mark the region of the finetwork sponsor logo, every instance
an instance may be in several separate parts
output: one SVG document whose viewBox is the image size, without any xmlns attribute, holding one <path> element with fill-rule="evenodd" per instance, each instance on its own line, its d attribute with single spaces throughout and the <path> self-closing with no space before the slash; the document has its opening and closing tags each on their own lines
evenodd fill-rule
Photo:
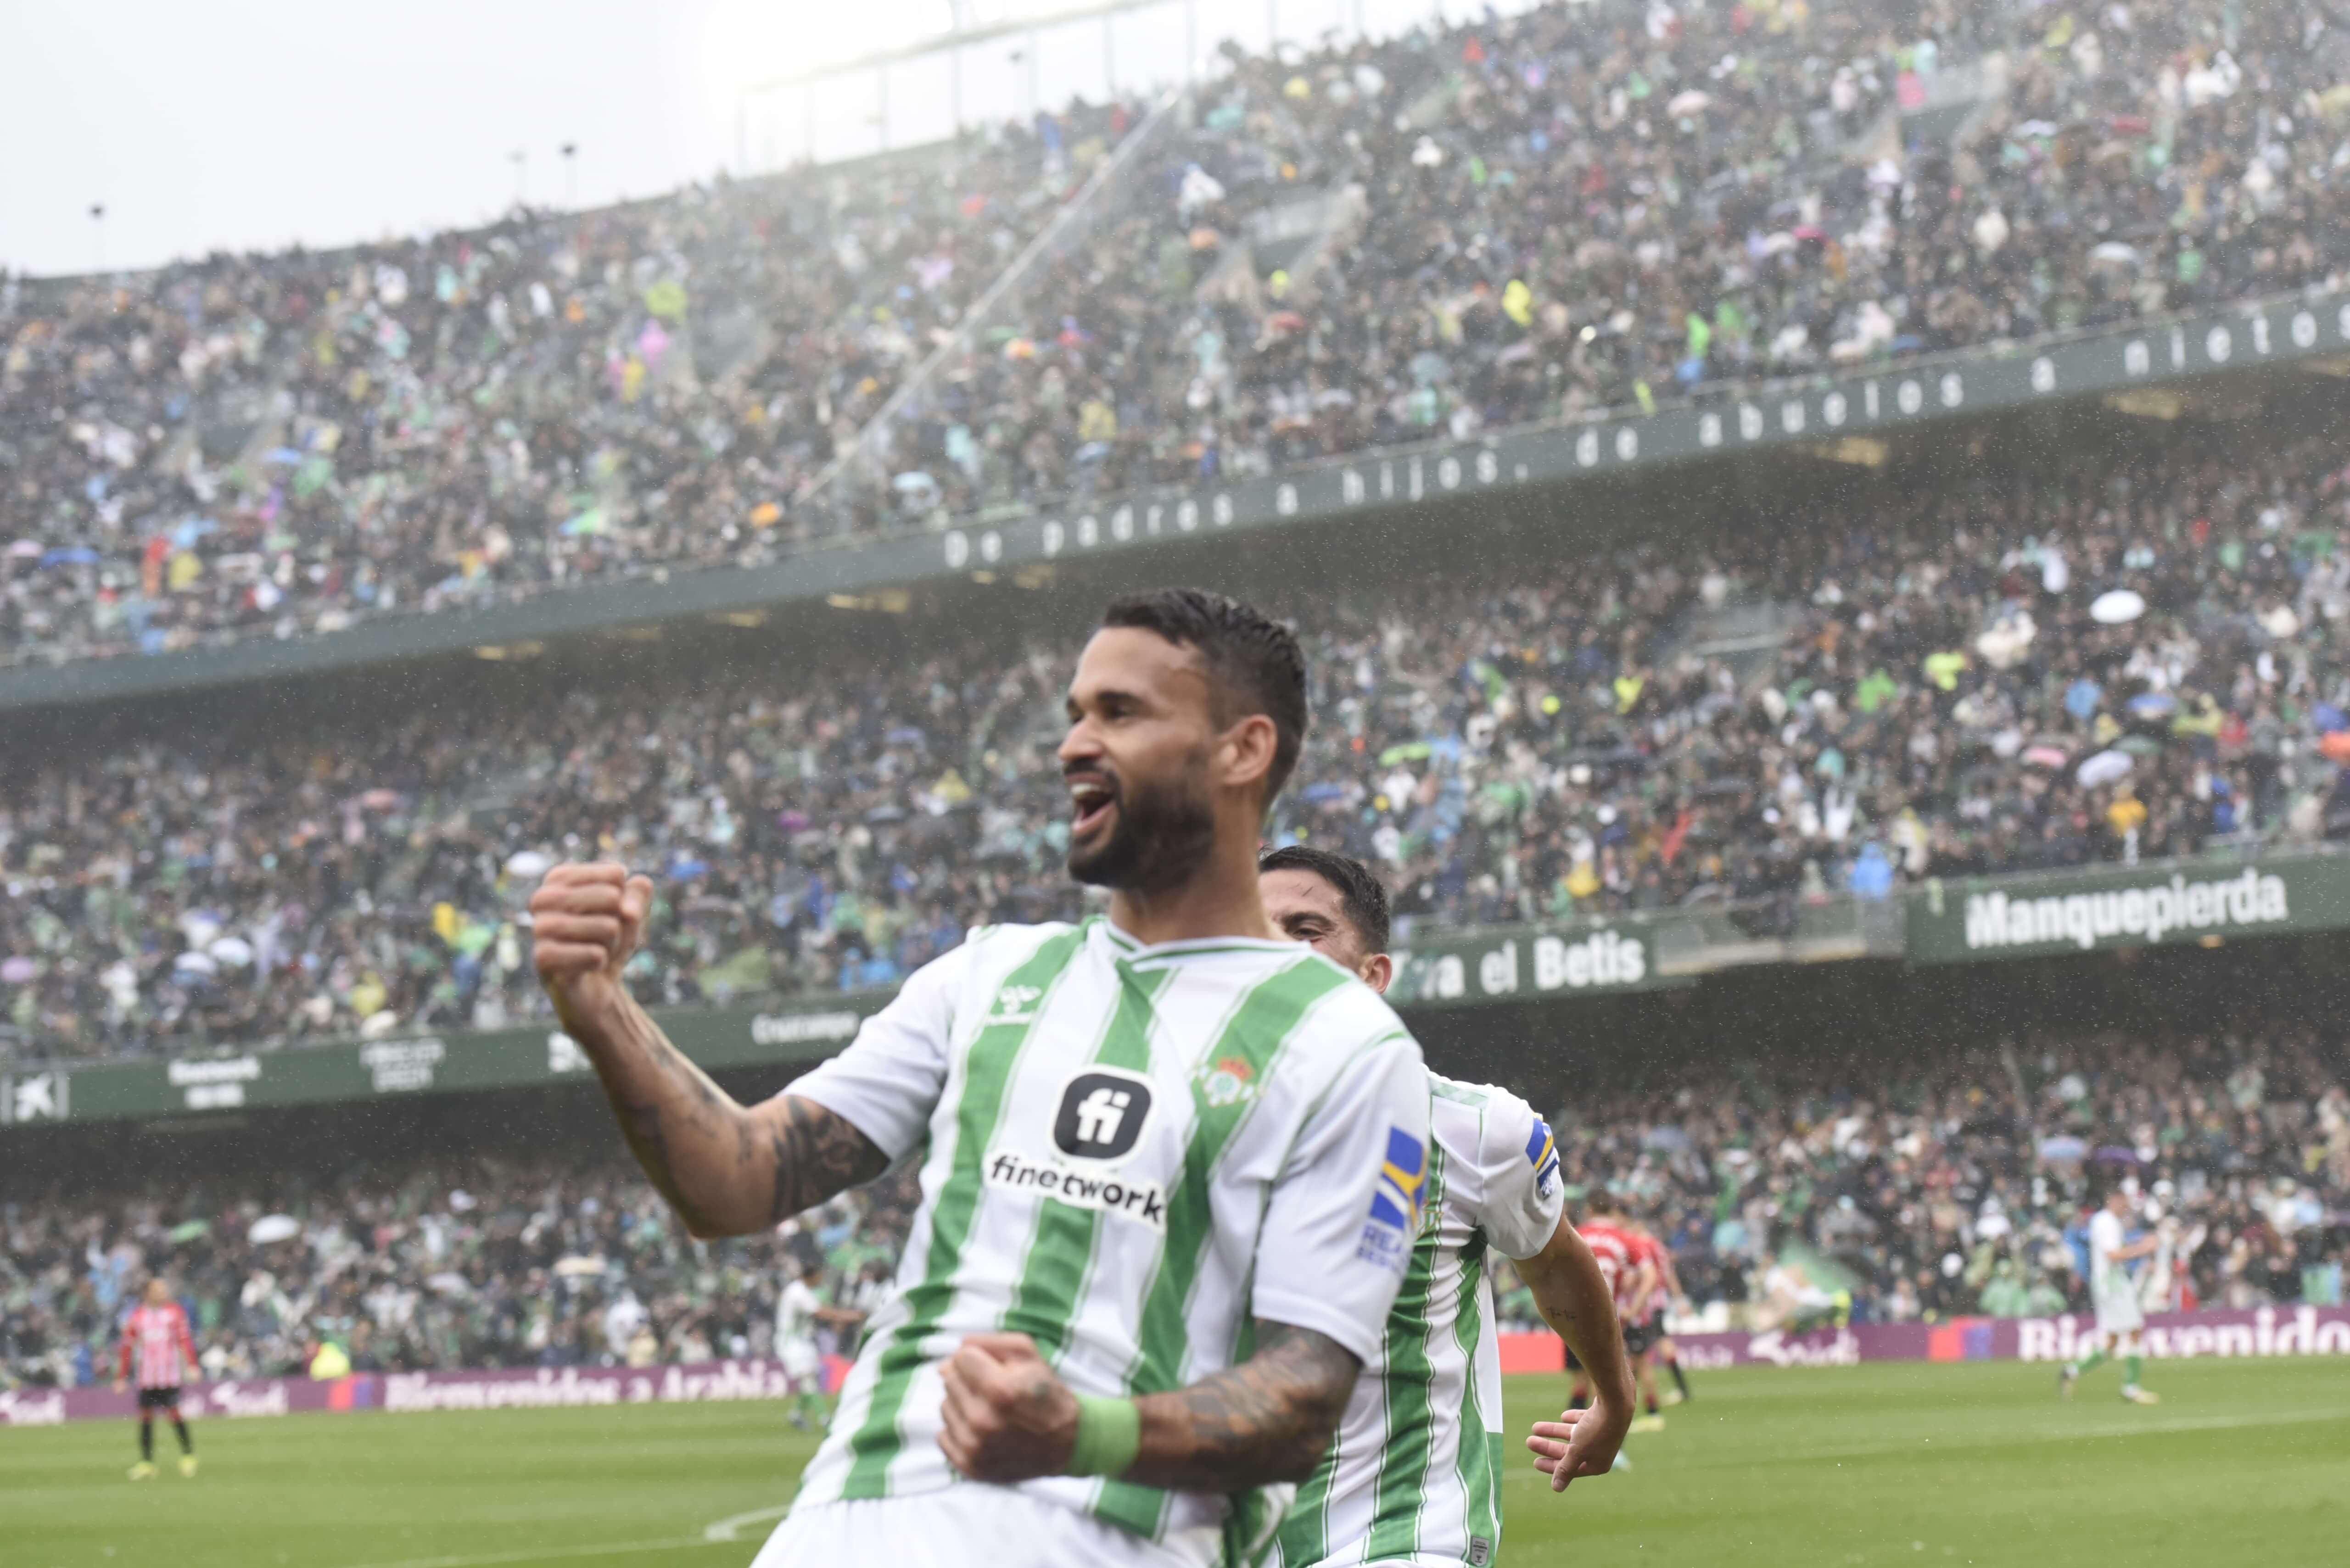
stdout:
<svg viewBox="0 0 2350 1568">
<path fill-rule="evenodd" d="M 1166 1224 L 1163 1189 L 1158 1182 L 1124 1180 L 1074 1170 L 1055 1160 L 1039 1160 L 1009 1150 L 992 1155 L 985 1168 L 989 1185 L 1013 1190 L 1032 1190 L 1070 1205 L 1125 1218 L 1163 1231 Z"/>
<path fill-rule="evenodd" d="M 2173 934 L 2211 932 L 2224 928 L 2276 925 L 2291 920 L 2287 887 L 2282 877 L 2248 868 L 2239 876 L 2195 880 L 2176 873 L 2165 883 L 2125 889 L 2033 897 L 2012 897 L 2002 891 L 1969 895 L 1965 910 L 1964 941 L 1968 950 L 2067 944 L 2086 951 L 2102 940 L 2125 938 L 2154 944 Z"/>
<path fill-rule="evenodd" d="M 857 1035 L 862 1019 L 855 1011 L 845 1011 L 755 1015 L 751 1022 L 752 1044 L 762 1046 L 786 1045 L 809 1042 L 847 1040 Z"/>
<path fill-rule="evenodd" d="M 1150 1085 L 1138 1075 L 1096 1069 L 1076 1075 L 1066 1086 L 1053 1127 L 1053 1139 L 1063 1155 L 1088 1161 L 1110 1164 L 1123 1159 L 1134 1150 L 1149 1118 L 1153 1099 Z"/>
</svg>

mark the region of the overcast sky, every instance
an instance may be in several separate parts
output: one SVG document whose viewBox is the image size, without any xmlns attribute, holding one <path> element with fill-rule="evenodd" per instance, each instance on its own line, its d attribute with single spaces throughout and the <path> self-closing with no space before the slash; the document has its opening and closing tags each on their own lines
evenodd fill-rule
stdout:
<svg viewBox="0 0 2350 1568">
<path fill-rule="evenodd" d="M 315 0 L 0 0 L 0 268 L 45 275 L 112 267 L 140 267 L 213 250 L 322 246 L 485 221 L 525 191 L 534 202 L 569 205 L 561 144 L 577 143 L 576 202 L 583 206 L 656 193 L 745 161 L 754 170 L 802 157 L 812 121 L 821 157 L 876 147 L 885 109 L 893 144 L 944 135 L 951 96 L 944 60 L 896 68 L 883 100 L 869 75 L 808 95 L 797 88 L 744 99 L 742 87 L 938 33 L 951 13 L 941 0 L 402 0 L 398 5 Z M 1031 62 L 1017 38 L 968 50 L 962 63 L 965 119 L 1021 114 L 1033 90 L 1048 105 L 1100 93 L 1109 70 L 1122 86 L 1175 79 L 1188 42 L 1181 0 L 1116 20 L 1106 41 L 1098 20 L 1045 33 Z M 1199 48 L 1226 36 L 1262 48 L 1274 16 L 1284 37 L 1307 39 L 1362 18 L 1376 34 L 1439 8 L 1433 0 L 1197 0 Z M 1061 12 L 1076 0 L 972 0 L 981 16 Z"/>
</svg>

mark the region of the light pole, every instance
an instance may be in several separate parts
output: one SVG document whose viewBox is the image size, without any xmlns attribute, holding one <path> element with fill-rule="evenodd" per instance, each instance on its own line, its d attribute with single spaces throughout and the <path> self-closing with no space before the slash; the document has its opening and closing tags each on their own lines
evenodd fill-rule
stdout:
<svg viewBox="0 0 2350 1568">
<path fill-rule="evenodd" d="M 88 209 L 88 214 L 93 223 L 97 270 L 102 273 L 106 267 L 103 222 L 107 209 L 103 203 L 92 203 Z"/>
<path fill-rule="evenodd" d="M 509 160 L 515 166 L 516 182 L 515 202 L 517 209 L 526 206 L 526 150 L 518 149 L 508 153 Z"/>
<path fill-rule="evenodd" d="M 566 173 L 566 202 L 567 207 L 577 209 L 576 176 L 577 146 L 576 142 L 567 141 L 560 145 L 559 152 L 564 163 Z"/>
</svg>

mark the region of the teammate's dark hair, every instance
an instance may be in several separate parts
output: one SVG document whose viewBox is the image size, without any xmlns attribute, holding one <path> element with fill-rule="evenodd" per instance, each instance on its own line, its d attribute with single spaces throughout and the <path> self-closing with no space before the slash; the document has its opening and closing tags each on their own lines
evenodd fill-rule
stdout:
<svg viewBox="0 0 2350 1568">
<path fill-rule="evenodd" d="M 1586 1196 L 1585 1204 L 1587 1211 L 1593 1215 L 1613 1215 L 1619 1211 L 1617 1199 L 1608 1188 L 1602 1186 L 1591 1189 Z"/>
<path fill-rule="evenodd" d="M 1368 953 L 1386 953 L 1390 939 L 1391 922 L 1388 892 L 1378 877 L 1363 862 L 1336 852 L 1302 844 L 1275 848 L 1259 857 L 1259 873 L 1287 869 L 1302 870 L 1319 877 L 1339 893 L 1341 909 Z"/>
<path fill-rule="evenodd" d="M 1223 595 L 1180 587 L 1123 596 L 1112 600 L 1103 615 L 1102 627 L 1149 629 L 1173 643 L 1197 649 L 1209 672 L 1214 719 L 1226 726 L 1246 714 L 1261 712 L 1272 719 L 1276 736 L 1274 755 L 1265 779 L 1264 804 L 1269 807 L 1294 769 L 1309 720 L 1305 660 L 1292 631 L 1247 605 Z"/>
</svg>

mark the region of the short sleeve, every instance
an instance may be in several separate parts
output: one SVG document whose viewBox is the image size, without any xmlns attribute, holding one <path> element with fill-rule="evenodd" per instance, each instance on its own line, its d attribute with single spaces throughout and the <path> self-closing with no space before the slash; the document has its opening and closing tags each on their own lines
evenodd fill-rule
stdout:
<svg viewBox="0 0 2350 1568">
<path fill-rule="evenodd" d="M 1345 1066 L 1322 1103 L 1308 1114 L 1272 1192 L 1259 1241 L 1252 1308 L 1254 1317 L 1323 1333 L 1367 1363 L 1375 1356 L 1418 1231 L 1428 1168 L 1429 1086 L 1418 1044 L 1400 1031 Z"/>
<path fill-rule="evenodd" d="M 1482 1201 L 1479 1221 L 1492 1246 L 1514 1261 L 1538 1255 L 1555 1235 L 1564 1202 L 1559 1160 L 1550 1127 L 1525 1101 L 1513 1095 L 1497 1092 L 1488 1103 L 1480 1153 Z"/>
<path fill-rule="evenodd" d="M 783 1093 L 815 1102 L 842 1116 L 896 1162 L 920 1145 L 944 1086 L 956 1005 L 973 960 L 974 944 L 968 941 L 916 971 L 888 1006 L 866 1020 L 847 1049 L 788 1085 Z"/>
</svg>

